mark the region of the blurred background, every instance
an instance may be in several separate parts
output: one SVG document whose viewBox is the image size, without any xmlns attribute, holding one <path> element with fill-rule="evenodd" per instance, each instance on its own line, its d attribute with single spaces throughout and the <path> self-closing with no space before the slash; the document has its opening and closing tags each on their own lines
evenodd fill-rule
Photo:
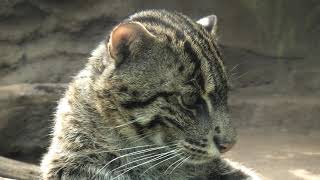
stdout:
<svg viewBox="0 0 320 180">
<path fill-rule="evenodd" d="M 112 27 L 132 13 L 146 9 L 167 9 L 182 12 L 196 20 L 207 15 L 214 14 L 218 15 L 218 28 L 219 44 L 228 70 L 232 85 L 229 101 L 234 122 L 238 129 L 239 139 L 237 144 L 226 156 L 256 170 L 268 179 L 320 180 L 320 35 L 320 0 L 270 0 L 266 1 L 250 0 L 196 0 L 164 0 L 160 1 L 140 0 L 98 0 L 94 1 L 82 0 L 0 0 L 0 156 L 6 157 L 2 162 L 0 158 L 0 177 L 5 160 L 9 158 L 37 165 L 49 142 L 49 134 L 54 110 L 58 100 L 62 95 L 67 84 L 77 72 L 83 68 L 91 51 L 104 39 Z"/>
</svg>

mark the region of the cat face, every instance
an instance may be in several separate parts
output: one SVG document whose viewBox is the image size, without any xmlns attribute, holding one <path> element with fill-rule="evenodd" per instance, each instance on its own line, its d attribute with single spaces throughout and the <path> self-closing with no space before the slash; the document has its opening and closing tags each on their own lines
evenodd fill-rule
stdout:
<svg viewBox="0 0 320 180">
<path fill-rule="evenodd" d="M 178 150 L 181 156 L 188 157 L 189 162 L 200 163 L 219 157 L 220 153 L 228 151 L 235 142 L 235 131 L 231 124 L 227 103 L 228 88 L 226 75 L 219 51 L 216 46 L 214 33 L 216 22 L 215 16 L 210 16 L 195 22 L 183 15 L 164 11 L 150 12 L 145 11 L 134 15 L 127 21 L 114 28 L 106 45 L 111 62 L 114 66 L 113 73 L 105 78 L 114 85 L 110 91 L 113 97 L 118 103 L 118 112 L 123 115 L 123 122 L 119 122 L 128 125 L 123 128 L 134 129 L 135 135 L 142 137 L 141 141 L 147 144 L 172 147 Z M 128 131 L 123 131 L 125 136 L 132 136 Z"/>
</svg>

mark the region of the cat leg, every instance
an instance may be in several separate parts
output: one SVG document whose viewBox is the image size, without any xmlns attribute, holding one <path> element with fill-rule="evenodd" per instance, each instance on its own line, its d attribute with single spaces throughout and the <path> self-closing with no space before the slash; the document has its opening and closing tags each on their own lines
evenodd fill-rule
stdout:
<svg viewBox="0 0 320 180">
<path fill-rule="evenodd" d="M 101 169 L 101 167 L 89 166 L 82 166 L 81 168 L 69 170 L 67 169 L 63 169 L 58 172 L 58 175 L 51 179 L 50 177 L 50 180 L 139 180 L 134 178 L 133 178 L 128 174 L 119 175 L 115 174 L 109 169 Z"/>
<path fill-rule="evenodd" d="M 207 179 L 212 180 L 261 180 L 261 178 L 252 170 L 244 166 L 239 163 L 226 159 L 222 159 L 218 161 L 218 162 L 215 166 L 214 173 L 210 174 L 209 178 Z"/>
<path fill-rule="evenodd" d="M 118 173 L 115 172 L 111 169 L 89 165 L 90 166 L 87 165 L 75 170 L 62 172 L 60 178 L 57 179 L 61 180 L 112 180 L 164 180 L 164 179 L 168 180 L 172 180 L 173 179 L 165 178 L 160 178 L 157 174 L 156 176 L 142 175 L 143 174 L 136 172 L 138 171 L 132 171 L 124 173 L 123 171 Z"/>
</svg>

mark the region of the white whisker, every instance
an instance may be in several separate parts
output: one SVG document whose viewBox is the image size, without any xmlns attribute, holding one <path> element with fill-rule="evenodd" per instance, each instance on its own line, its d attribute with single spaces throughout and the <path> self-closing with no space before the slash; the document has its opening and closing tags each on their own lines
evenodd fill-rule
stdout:
<svg viewBox="0 0 320 180">
<path fill-rule="evenodd" d="M 249 71 L 247 72 L 246 72 L 237 77 L 238 78 L 233 79 L 233 81 L 238 80 L 249 73 L 251 72 Z"/>
<path fill-rule="evenodd" d="M 112 172 L 116 171 L 117 169 L 121 169 L 121 168 L 134 163 L 139 161 L 147 159 L 156 157 L 163 156 L 167 154 L 173 153 L 175 150 L 174 150 L 164 153 L 162 153 L 158 154 L 160 153 L 151 156 L 143 157 L 145 158 L 140 158 L 125 164 L 120 166 L 116 168 L 111 171 Z"/>
<path fill-rule="evenodd" d="M 153 165 L 143 172 L 142 174 L 145 174 L 147 171 L 160 164 L 171 159 L 180 155 L 184 153 L 180 153 L 176 154 L 176 153 L 180 151 L 181 150 L 179 150 L 175 152 L 176 155 L 173 156 L 163 160 Z"/>
<path fill-rule="evenodd" d="M 99 173 L 106 167 L 113 162 L 121 158 L 129 156 L 143 153 L 152 151 L 160 149 L 163 149 L 171 146 L 161 146 L 163 147 L 159 147 L 147 149 L 134 152 L 120 156 L 114 159 L 113 159 L 104 165 L 97 173 L 97 174 Z M 93 179 L 95 176 L 92 178 Z"/>
<path fill-rule="evenodd" d="M 127 123 L 122 124 L 117 126 L 111 127 L 113 128 L 115 128 L 113 129 L 117 128 L 129 125 L 138 121 L 139 121 L 139 119 L 135 119 L 135 120 L 130 121 Z"/>
<path fill-rule="evenodd" d="M 138 146 L 126 148 L 118 149 L 114 150 L 110 150 L 97 152 L 97 153 L 101 153 L 114 152 L 122 151 L 134 149 L 139 148 L 146 147 L 150 147 L 155 146 L 157 145 L 141 145 L 143 146 Z"/>
<path fill-rule="evenodd" d="M 191 157 L 192 156 L 190 156 L 186 158 L 176 165 L 169 174 L 171 174 L 177 167 L 182 166 L 182 165 L 185 161 Z"/>
<path fill-rule="evenodd" d="M 174 162 L 169 166 L 168 167 L 165 171 L 164 174 L 168 173 L 167 172 L 172 166 L 181 161 L 185 158 L 183 157 Z"/>
<path fill-rule="evenodd" d="M 147 154 L 145 155 L 136 157 L 131 160 L 134 160 L 145 157 L 155 155 L 160 153 L 157 152 L 155 153 Z"/>
<path fill-rule="evenodd" d="M 246 62 L 242 62 L 237 64 L 232 68 L 228 71 L 231 72 L 237 69 L 240 65 L 248 63 L 248 61 L 244 61 Z"/>
<path fill-rule="evenodd" d="M 228 71 L 231 72 L 237 68 L 241 63 L 240 63 L 236 65 L 231 69 Z"/>
<path fill-rule="evenodd" d="M 169 153 L 164 154 L 166 155 L 163 154 L 159 157 L 157 157 L 153 159 L 147 161 L 143 163 L 137 165 L 130 168 L 124 169 L 125 171 L 120 174 L 114 178 L 117 178 L 129 171 L 135 168 L 151 162 L 153 162 L 166 157 L 169 156 L 173 155 L 175 153 L 170 152 L 172 153 L 167 154 Z"/>
</svg>

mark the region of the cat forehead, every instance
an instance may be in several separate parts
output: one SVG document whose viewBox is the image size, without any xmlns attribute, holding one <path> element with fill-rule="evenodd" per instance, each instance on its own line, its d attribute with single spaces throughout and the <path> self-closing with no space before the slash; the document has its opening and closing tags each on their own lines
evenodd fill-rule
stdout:
<svg viewBox="0 0 320 180">
<path fill-rule="evenodd" d="M 178 71 L 182 69 L 189 71 L 202 71 L 202 78 L 206 86 L 214 84 L 214 80 L 220 82 L 226 79 L 226 75 L 220 55 L 219 50 L 217 49 L 215 40 L 205 26 L 216 24 L 216 16 L 209 16 L 202 19 L 197 22 L 182 14 L 174 12 L 170 12 L 162 10 L 153 10 L 149 11 L 144 11 L 130 16 L 129 21 L 138 22 L 142 25 L 156 38 L 164 40 L 165 44 L 168 48 L 166 50 L 158 48 L 165 48 L 165 46 L 154 47 L 155 50 L 153 55 L 156 55 L 157 59 L 160 60 L 167 61 L 164 57 L 168 57 L 169 50 L 173 50 L 176 56 L 172 58 L 178 60 L 174 65 Z M 176 76 L 189 76 L 185 79 L 190 80 L 196 78 L 195 74 L 191 75 L 181 73 Z M 153 46 L 153 44 L 149 44 L 148 46 Z M 185 65 L 182 68 L 181 64 Z"/>
<path fill-rule="evenodd" d="M 197 21 L 196 21 L 185 15 L 177 12 L 173 12 L 164 10 L 147 10 L 149 11 L 144 11 L 134 14 L 133 15 L 129 17 L 128 21 L 136 21 L 141 23 L 149 27 L 151 29 L 159 32 L 166 32 L 170 31 L 181 32 L 180 35 L 176 34 L 175 36 L 178 36 L 192 32 L 201 31 L 201 33 L 206 33 L 208 36 L 209 32 L 204 32 L 202 31 L 208 27 L 206 26 L 212 26 L 216 25 L 216 16 L 213 15 L 205 17 Z M 197 34 L 192 34 L 195 35 Z"/>
</svg>

